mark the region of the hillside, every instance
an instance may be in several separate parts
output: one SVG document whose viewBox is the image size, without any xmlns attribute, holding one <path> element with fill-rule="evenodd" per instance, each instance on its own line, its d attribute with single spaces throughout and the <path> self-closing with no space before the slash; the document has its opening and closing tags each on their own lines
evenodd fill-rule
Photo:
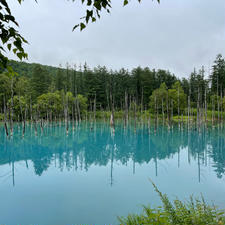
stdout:
<svg viewBox="0 0 225 225">
<path fill-rule="evenodd" d="M 21 76 L 31 77 L 32 75 L 33 68 L 37 65 L 41 65 L 41 67 L 47 71 L 48 71 L 50 75 L 55 76 L 56 72 L 58 68 L 56 67 L 45 65 L 43 65 L 35 63 L 31 63 L 21 62 L 13 60 L 10 60 L 9 64 L 13 69 L 16 72 Z"/>
</svg>

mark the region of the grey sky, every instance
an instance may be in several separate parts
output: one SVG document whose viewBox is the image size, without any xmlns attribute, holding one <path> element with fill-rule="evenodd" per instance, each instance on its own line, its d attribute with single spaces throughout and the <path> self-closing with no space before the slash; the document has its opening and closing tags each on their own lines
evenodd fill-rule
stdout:
<svg viewBox="0 0 225 225">
<path fill-rule="evenodd" d="M 89 25 L 85 31 L 80 32 L 78 31 L 72 32 L 72 26 L 79 22 L 79 18 L 84 15 L 85 11 L 77 0 L 75 2 L 64 0 L 39 0 L 37 5 L 34 0 L 26 0 L 20 6 L 16 0 L 11 0 L 10 4 L 12 11 L 20 25 L 20 31 L 30 44 L 25 48 L 29 55 L 29 62 L 36 62 L 44 64 L 57 66 L 60 64 L 64 65 L 68 62 L 77 65 L 86 61 L 90 67 L 99 65 L 114 69 L 126 68 L 131 69 L 137 66 L 168 69 L 180 77 L 187 77 L 194 67 L 199 68 L 204 65 L 208 68 L 215 58 L 218 53 L 225 55 L 225 0 L 162 0 L 160 5 L 155 2 L 157 1 L 143 0 L 140 5 L 136 0 L 132 0 L 126 7 L 122 7 L 122 0 L 115 0 L 112 6 L 111 14 L 103 14 L 101 19 L 95 23 Z"/>
</svg>

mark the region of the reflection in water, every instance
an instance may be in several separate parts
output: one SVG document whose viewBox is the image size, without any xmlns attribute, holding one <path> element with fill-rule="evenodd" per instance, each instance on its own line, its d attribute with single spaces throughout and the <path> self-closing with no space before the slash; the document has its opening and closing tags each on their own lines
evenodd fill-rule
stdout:
<svg viewBox="0 0 225 225">
<path fill-rule="evenodd" d="M 26 134 L 23 139 L 20 134 L 22 128 L 18 124 L 15 129 L 15 135 L 10 140 L 5 136 L 3 127 L 0 127 L 0 167 L 5 164 L 11 165 L 11 172 L 4 175 L 6 176 L 11 175 L 13 184 L 15 186 L 15 177 L 16 175 L 14 166 L 15 162 L 24 161 L 27 169 L 31 169 L 29 163 L 32 162 L 35 174 L 41 176 L 52 165 L 61 170 L 83 170 L 88 171 L 89 167 L 93 165 L 103 166 L 110 165 L 110 184 L 114 185 L 113 174 L 114 163 L 120 162 L 122 165 L 126 165 L 131 159 L 133 162 L 133 168 L 131 172 L 135 173 L 136 164 L 150 163 L 154 163 L 156 176 L 160 176 L 158 172 L 159 161 L 177 156 L 177 167 L 181 167 L 180 151 L 184 149 L 189 152 L 187 159 L 189 163 L 193 162 L 198 164 L 198 178 L 201 183 L 201 167 L 212 166 L 218 178 L 222 178 L 225 173 L 225 141 L 224 128 L 220 126 L 215 128 L 202 128 L 201 132 L 194 129 L 192 130 L 174 128 L 168 131 L 167 127 L 160 127 L 155 133 L 153 129 L 149 129 L 144 126 L 137 128 L 135 132 L 131 125 L 124 129 L 122 125 L 118 124 L 114 134 L 106 123 L 100 123 L 94 124 L 83 122 L 66 136 L 65 127 L 55 124 L 46 126 L 43 132 L 39 131 L 40 136 L 35 136 L 34 127 L 28 124 Z"/>
</svg>

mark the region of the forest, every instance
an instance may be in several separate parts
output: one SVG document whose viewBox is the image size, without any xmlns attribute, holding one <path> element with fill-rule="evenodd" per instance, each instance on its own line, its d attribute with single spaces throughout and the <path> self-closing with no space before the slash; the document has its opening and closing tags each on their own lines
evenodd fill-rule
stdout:
<svg viewBox="0 0 225 225">
<path fill-rule="evenodd" d="M 225 61 L 222 55 L 218 54 L 210 71 L 206 72 L 205 68 L 194 69 L 187 79 L 176 76 L 168 71 L 160 69 L 156 70 L 148 67 L 144 68 L 138 67 L 130 71 L 123 68 L 119 70 L 109 70 L 104 66 L 100 66 L 90 69 L 87 64 L 77 66 L 68 64 L 64 67 L 60 66 L 58 68 L 44 65 L 13 61 L 11 60 L 9 64 L 12 68 L 14 72 L 9 73 L 2 70 L 0 74 L 0 120 L 5 118 L 20 121 L 31 119 L 35 115 L 39 118 L 47 118 L 51 120 L 64 117 L 65 113 L 69 118 L 74 117 L 81 119 L 89 112 L 93 112 L 95 118 L 99 111 L 104 112 L 115 111 L 127 111 L 135 109 L 135 112 L 143 112 L 147 110 L 151 113 L 163 114 L 167 114 L 168 119 L 176 115 L 192 115 L 204 109 L 205 114 L 208 110 L 220 112 L 222 117 L 222 113 L 225 108 Z"/>
</svg>

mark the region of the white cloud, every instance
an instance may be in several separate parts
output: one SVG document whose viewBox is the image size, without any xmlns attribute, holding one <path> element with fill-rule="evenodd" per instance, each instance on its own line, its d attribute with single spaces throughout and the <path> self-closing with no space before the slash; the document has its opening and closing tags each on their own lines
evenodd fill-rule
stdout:
<svg viewBox="0 0 225 225">
<path fill-rule="evenodd" d="M 124 67 L 130 69 L 136 66 L 148 66 L 151 68 L 162 68 L 167 69 L 179 76 L 188 76 L 194 67 L 208 66 L 214 59 L 217 53 L 225 53 L 225 1 L 213 0 L 191 0 L 187 1 L 163 0 L 159 6 L 156 1 L 142 0 L 141 5 L 135 0 L 131 1 L 126 7 L 122 7 L 122 1 L 113 2 L 113 7 L 110 15 L 104 14 L 101 19 L 97 23 L 89 25 L 86 30 L 82 32 L 76 31 L 72 33 L 72 26 L 79 22 L 79 18 L 85 13 L 85 9 L 76 0 L 75 2 L 63 0 L 39 0 L 37 5 L 33 0 L 27 0 L 20 5 L 15 1 L 10 3 L 12 10 L 20 24 L 20 31 L 28 40 L 30 45 L 26 47 L 31 62 L 38 62 L 43 64 L 54 65 L 64 64 L 68 62 L 72 64 L 76 63 L 87 62 L 91 67 L 99 65 L 105 65 L 110 68 L 117 69 Z"/>
</svg>

